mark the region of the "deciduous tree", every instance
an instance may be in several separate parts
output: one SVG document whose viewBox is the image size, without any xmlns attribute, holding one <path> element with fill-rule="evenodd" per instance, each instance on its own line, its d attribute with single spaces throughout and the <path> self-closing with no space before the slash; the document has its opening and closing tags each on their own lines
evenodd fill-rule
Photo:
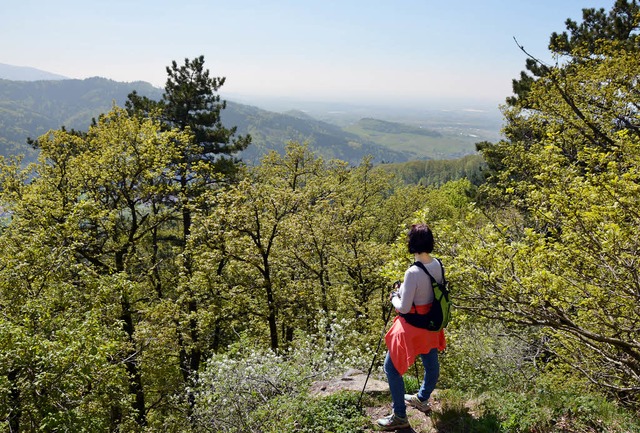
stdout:
<svg viewBox="0 0 640 433">
<path fill-rule="evenodd" d="M 168 225 L 175 219 L 175 208 L 163 205 L 167 197 L 179 192 L 167 179 L 167 169 L 181 143 L 187 145 L 191 139 L 186 133 L 162 130 L 157 120 L 132 118 L 122 109 L 114 108 L 111 112 L 100 117 L 85 135 L 53 130 L 38 140 L 41 151 L 40 160 L 28 177 L 8 165 L 3 166 L 2 204 L 11 214 L 11 221 L 2 234 L 5 281 L 0 299 L 3 304 L 18 299 L 12 314 L 3 316 L 11 339 L 7 351 L 15 355 L 13 362 L 2 364 L 4 377 L 10 378 L 9 402 L 14 422 L 27 422 L 35 429 L 73 429 L 79 427 L 136 430 L 148 424 L 149 417 L 166 406 L 166 393 L 176 392 L 176 342 L 159 328 L 154 329 L 152 339 L 144 335 L 153 323 L 155 311 L 165 306 L 153 283 L 153 271 L 157 264 L 151 240 L 155 228 Z M 40 347 L 43 353 L 37 354 L 25 349 Z"/>
<path fill-rule="evenodd" d="M 464 271 L 457 286 L 467 288 L 466 301 L 479 314 L 542 329 L 549 335 L 548 348 L 560 363 L 571 366 L 585 378 L 624 401 L 637 405 L 640 388 L 640 342 L 637 331 L 640 324 L 640 301 L 637 266 L 640 243 L 637 235 L 640 149 L 639 39 L 635 37 L 633 49 L 622 49 L 618 41 L 594 39 L 589 56 L 584 56 L 580 45 L 573 52 L 580 61 L 552 68 L 533 83 L 527 94 L 527 107 L 515 106 L 507 111 L 511 131 L 533 131 L 532 135 L 512 135 L 502 145 L 502 168 L 496 175 L 500 197 L 510 205 L 492 214 L 493 223 L 485 225 L 478 219 L 468 221 L 470 229 L 455 229 L 457 266 Z"/>
<path fill-rule="evenodd" d="M 611 10 L 588 8 L 583 9 L 583 20 L 579 23 L 567 18 L 566 31 L 559 34 L 555 32 L 550 36 L 549 49 L 556 64 L 542 63 L 537 57 L 540 53 L 528 53 L 523 46 L 523 52 L 527 55 L 526 64 L 527 71 L 522 72 L 520 78 L 513 80 L 513 96 L 507 98 L 507 105 L 504 109 L 506 123 L 504 129 L 506 139 L 495 144 L 487 143 L 479 143 L 477 147 L 482 153 L 488 165 L 489 182 L 497 181 L 496 173 L 505 174 L 503 159 L 509 158 L 511 142 L 517 143 L 528 148 L 530 144 L 544 138 L 544 128 L 539 128 L 531 122 L 521 122 L 518 118 L 527 116 L 532 112 L 546 109 L 540 106 L 538 97 L 531 94 L 532 85 L 541 79 L 556 87 L 565 103 L 574 107 L 575 116 L 582 117 L 581 122 L 591 130 L 592 139 L 599 140 L 603 138 L 596 126 L 585 123 L 589 113 L 583 116 L 577 109 L 582 102 L 573 100 L 577 95 L 563 90 L 565 75 L 569 76 L 584 62 L 591 64 L 602 61 L 613 55 L 629 53 L 640 55 L 638 40 L 640 29 L 640 6 L 636 0 L 616 0 Z M 513 163 L 508 171 L 514 180 L 529 177 L 529 170 L 524 163 L 519 171 Z M 607 120 L 613 122 L 622 121 L 614 117 Z M 567 153 L 571 153 L 572 149 L 566 149 Z M 608 108 L 603 106 L 603 113 Z"/>
</svg>

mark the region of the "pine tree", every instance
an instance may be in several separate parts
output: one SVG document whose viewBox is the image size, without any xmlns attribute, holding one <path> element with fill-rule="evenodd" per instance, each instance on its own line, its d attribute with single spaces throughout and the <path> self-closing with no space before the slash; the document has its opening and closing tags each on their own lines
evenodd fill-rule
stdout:
<svg viewBox="0 0 640 433">
<path fill-rule="evenodd" d="M 192 271 L 192 260 L 185 250 L 191 231 L 194 206 L 198 199 L 206 190 L 233 180 L 239 166 L 239 160 L 235 155 L 247 147 L 251 141 L 250 136 L 236 136 L 236 127 L 226 128 L 221 121 L 221 111 L 227 106 L 217 92 L 225 82 L 225 77 L 211 77 L 209 70 L 204 68 L 204 55 L 191 60 L 186 57 L 184 65 L 180 66 L 174 61 L 166 68 L 168 77 L 161 101 L 153 101 L 134 92 L 130 94 L 126 106 L 129 112 L 144 116 L 159 117 L 165 128 L 189 131 L 192 135 L 192 141 L 168 167 L 174 173 L 173 182 L 179 185 L 180 194 L 174 204 L 181 213 L 182 236 L 177 246 L 182 249 L 182 265 L 188 281 Z M 186 283 L 183 287 L 183 300 L 188 332 L 181 339 L 181 368 L 185 381 L 190 381 L 199 369 L 202 359 L 202 350 L 197 321 L 198 302 L 192 288 Z M 154 244 L 158 242 L 156 233 Z"/>
</svg>

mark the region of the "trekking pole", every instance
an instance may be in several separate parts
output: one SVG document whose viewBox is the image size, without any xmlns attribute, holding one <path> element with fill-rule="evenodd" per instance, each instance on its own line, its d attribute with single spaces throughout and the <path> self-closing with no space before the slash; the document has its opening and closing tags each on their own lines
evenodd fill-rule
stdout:
<svg viewBox="0 0 640 433">
<path fill-rule="evenodd" d="M 376 349 L 370 366 L 365 380 L 363 388 L 359 397 L 357 407 L 361 410 L 361 401 L 366 388 L 367 383 L 371 373 L 383 338 L 385 334 L 386 327 L 390 317 L 393 308 L 392 304 L 389 308 L 385 318 L 385 320 L 380 337 L 378 341 Z"/>
</svg>

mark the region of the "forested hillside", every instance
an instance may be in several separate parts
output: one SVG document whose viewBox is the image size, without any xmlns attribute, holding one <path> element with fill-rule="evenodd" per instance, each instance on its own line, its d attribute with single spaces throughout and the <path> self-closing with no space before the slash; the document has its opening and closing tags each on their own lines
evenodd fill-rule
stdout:
<svg viewBox="0 0 640 433">
<path fill-rule="evenodd" d="M 128 94 L 134 90 L 153 98 L 158 98 L 163 94 L 161 90 L 143 82 L 129 83 L 119 83 L 114 81 L 96 77 L 83 80 L 15 81 L 0 79 L 0 155 L 7 156 L 24 154 L 28 161 L 33 161 L 38 154 L 27 143 L 28 138 L 35 139 L 49 130 L 64 127 L 69 129 L 86 130 L 91 123 L 92 118 L 110 110 L 113 104 L 123 105 Z"/>
<path fill-rule="evenodd" d="M 467 179 L 474 185 L 478 186 L 484 183 L 487 173 L 487 165 L 481 155 L 469 155 L 458 159 L 442 160 L 411 161 L 406 163 L 386 164 L 381 165 L 382 168 L 393 173 L 401 179 L 407 184 L 417 184 L 425 186 L 440 186 L 452 181 L 460 179 Z"/>
<path fill-rule="evenodd" d="M 431 413 L 407 412 L 414 432 L 640 433 L 640 281 L 638 277 L 640 209 L 640 6 L 634 1 L 617 0 L 611 11 L 585 9 L 583 22 L 567 21 L 565 33 L 551 35 L 549 50 L 562 61 L 550 66 L 530 58 L 504 108 L 504 139 L 481 143 L 483 182 L 471 182 L 476 161 L 443 162 L 443 170 L 466 172 L 468 177 L 425 187 L 426 167 L 413 170 L 420 181 L 404 183 L 387 168 L 366 158 L 357 164 L 323 157 L 302 142 L 283 143 L 284 152 L 268 151 L 256 164 L 242 165 L 237 154 L 251 146 L 251 138 L 220 115 L 226 110 L 218 92 L 224 80 L 210 75 L 201 56 L 167 68 L 168 84 L 157 101 L 132 93 L 121 107 L 110 108 L 80 131 L 58 128 L 38 139 L 39 160 L 28 168 L 2 156 L 0 163 L 0 430 L 8 432 L 69 431 L 106 432 L 301 432 L 372 432 L 370 414 L 390 409 L 390 397 L 347 392 L 324 397 L 311 394 L 312 383 L 356 368 L 383 379 L 381 339 L 391 322 L 390 292 L 416 258 L 407 249 L 407 229 L 416 222 L 427 222 L 435 234 L 434 256 L 443 260 L 455 308 L 446 336 Z M 404 376 L 405 392 L 416 393 L 422 373 L 415 363 Z M 376 128 L 397 128 L 376 122 Z"/>
<path fill-rule="evenodd" d="M 29 161 L 34 160 L 37 153 L 26 143 L 28 138 L 34 139 L 50 129 L 57 129 L 63 126 L 69 129 L 86 130 L 92 118 L 110 110 L 113 104 L 123 107 L 128 94 L 135 90 L 140 94 L 156 100 L 161 98 L 162 90 L 143 82 L 123 83 L 96 77 L 84 80 L 37 81 L 33 82 L 0 80 L 0 154 L 6 156 L 24 154 Z M 240 133 L 253 135 L 253 144 L 241 155 L 247 162 L 255 163 L 270 150 L 283 151 L 287 141 L 308 142 L 311 148 L 327 158 L 338 158 L 354 163 L 369 155 L 374 157 L 376 161 L 405 161 L 417 155 L 382 146 L 345 131 L 336 126 L 309 118 L 271 112 L 247 105 L 229 102 L 223 114 L 223 121 L 237 126 Z"/>
<path fill-rule="evenodd" d="M 325 158 L 337 158 L 355 164 L 361 162 L 364 157 L 371 156 L 376 162 L 387 161 L 405 161 L 417 155 L 394 149 L 393 146 L 385 147 L 352 133 L 346 132 L 341 128 L 326 122 L 316 120 L 308 116 L 302 116 L 298 113 L 282 114 L 268 111 L 247 105 L 228 103 L 227 109 L 223 111 L 222 118 L 225 124 L 237 125 L 239 133 L 252 135 L 252 145 L 242 152 L 241 156 L 247 163 L 257 163 L 267 153 L 272 150 L 284 153 L 286 143 L 291 141 L 308 143 L 309 147 Z"/>
</svg>

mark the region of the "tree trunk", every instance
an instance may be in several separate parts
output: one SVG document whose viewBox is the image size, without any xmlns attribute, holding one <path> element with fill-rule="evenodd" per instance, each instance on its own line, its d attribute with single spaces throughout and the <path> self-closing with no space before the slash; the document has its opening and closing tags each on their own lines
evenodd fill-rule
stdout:
<svg viewBox="0 0 640 433">
<path fill-rule="evenodd" d="M 126 360 L 125 364 L 129 378 L 129 393 L 135 395 L 135 399 L 131 406 L 136 413 L 136 421 L 141 426 L 146 426 L 146 414 L 144 390 L 142 384 L 141 372 L 138 367 L 140 353 L 136 349 L 136 345 L 134 337 L 135 329 L 132 310 L 128 295 L 127 293 L 122 293 L 121 310 L 121 318 L 123 325 L 123 329 L 127 335 L 131 346 L 126 353 Z M 124 258 L 127 250 L 126 248 L 116 253 L 115 261 L 116 269 L 119 273 L 124 271 Z"/>
<path fill-rule="evenodd" d="M 202 352 L 198 345 L 199 344 L 198 321 L 197 317 L 198 305 L 192 292 L 192 297 L 187 304 L 187 311 L 189 319 L 188 329 L 190 339 L 189 348 L 183 338 L 179 338 L 180 350 L 180 366 L 185 384 L 191 389 L 197 378 L 197 374 L 199 370 L 202 356 Z M 180 180 L 182 192 L 185 201 L 182 205 L 182 216 L 183 230 L 182 249 L 184 262 L 183 263 L 185 274 L 189 279 L 192 274 L 192 259 L 190 255 L 187 251 L 187 245 L 191 231 L 192 219 L 192 215 L 188 205 L 188 183 L 186 177 L 182 176 Z M 195 397 L 193 393 L 189 392 L 187 397 L 189 406 L 188 409 L 190 419 L 195 403 Z M 191 292 L 191 287 L 185 287 L 186 291 Z"/>
<path fill-rule="evenodd" d="M 7 378 L 10 384 L 9 403 L 10 404 L 9 411 L 9 432 L 19 432 L 21 414 L 20 391 L 17 381 L 19 370 L 17 369 L 13 369 L 8 372 Z"/>
<path fill-rule="evenodd" d="M 276 317 L 276 308 L 275 301 L 273 293 L 273 289 L 270 281 L 267 281 L 266 285 L 266 289 L 268 308 L 268 322 L 270 333 L 271 347 L 274 351 L 278 349 L 279 346 L 278 341 L 278 335 Z"/>
<path fill-rule="evenodd" d="M 163 298 L 162 282 L 160 273 L 159 252 L 158 228 L 156 225 L 152 230 L 152 279 L 158 298 L 161 299 Z M 158 208 L 156 203 L 153 203 L 152 208 L 153 213 L 157 218 L 158 212 Z"/>
<path fill-rule="evenodd" d="M 127 335 L 132 346 L 128 351 L 125 365 L 129 376 L 129 393 L 135 395 L 135 399 L 132 405 L 132 407 L 136 413 L 136 422 L 141 426 L 146 426 L 146 417 L 145 398 L 140 371 L 138 367 L 139 359 L 139 354 L 135 348 L 133 319 L 130 304 L 127 296 L 123 296 L 122 304 L 122 313 L 121 318 L 123 322 L 123 327 Z"/>
</svg>

